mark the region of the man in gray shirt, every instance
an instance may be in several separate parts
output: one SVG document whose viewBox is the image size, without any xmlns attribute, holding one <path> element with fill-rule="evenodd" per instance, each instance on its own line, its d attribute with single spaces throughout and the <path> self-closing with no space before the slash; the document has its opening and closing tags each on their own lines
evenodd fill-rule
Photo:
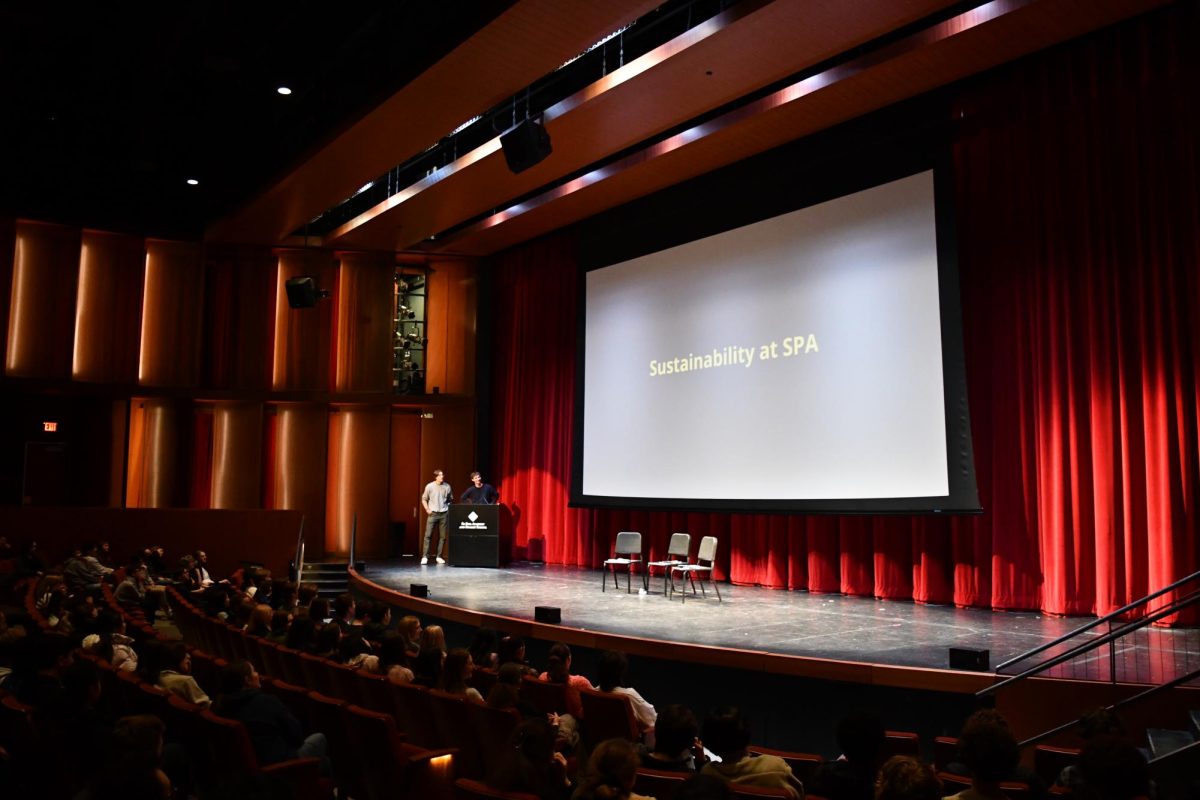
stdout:
<svg viewBox="0 0 1200 800">
<path fill-rule="evenodd" d="M 424 535 L 421 564 L 426 565 L 429 559 L 429 551 L 434 525 L 439 527 L 439 539 L 436 560 L 437 564 L 445 564 L 445 545 L 447 534 L 447 517 L 448 507 L 453 495 L 450 485 L 444 482 L 443 470 L 434 470 L 434 480 L 425 486 L 421 499 L 422 505 L 428 516 Z"/>
</svg>

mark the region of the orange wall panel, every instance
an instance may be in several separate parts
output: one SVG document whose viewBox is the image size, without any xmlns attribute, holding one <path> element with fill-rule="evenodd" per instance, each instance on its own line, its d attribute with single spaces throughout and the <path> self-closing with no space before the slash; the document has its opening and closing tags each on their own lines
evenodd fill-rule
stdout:
<svg viewBox="0 0 1200 800">
<path fill-rule="evenodd" d="M 428 350 L 426 385 L 428 392 L 435 386 L 444 394 L 470 394 L 474 393 L 476 307 L 477 295 L 476 266 L 474 262 L 453 260 L 434 262 L 428 278 L 426 306 L 427 310 Z"/>
<path fill-rule="evenodd" d="M 210 507 L 224 509 L 247 509 L 259 507 L 261 495 L 261 471 L 263 416 L 262 406 L 258 403 L 219 403 L 214 407 L 212 484 Z"/>
<path fill-rule="evenodd" d="M 315 308 L 295 309 L 289 307 L 286 294 L 286 279 L 301 276 L 312 276 L 320 289 L 331 291 L 335 289 L 336 271 L 333 256 L 325 250 L 279 250 L 276 283 L 272 375 L 271 385 L 274 390 L 328 391 L 330 384 L 330 358 L 332 311 L 336 298 L 329 298 L 318 302 Z"/>
<path fill-rule="evenodd" d="M 457 498 L 467 488 L 469 473 L 476 468 L 474 462 L 474 406 L 470 404 L 437 405 L 429 410 L 433 417 L 421 419 L 421 479 L 419 483 L 422 488 L 432 477 L 433 470 L 442 469 Z"/>
<path fill-rule="evenodd" d="M 278 258 L 266 247 L 208 247 L 205 253 L 206 290 L 205 295 L 203 385 L 212 388 L 259 390 L 266 388 L 270 382 L 275 318 L 274 311 Z"/>
<path fill-rule="evenodd" d="M 348 553 L 354 521 L 357 515 L 357 555 L 372 558 L 385 557 L 388 551 L 388 503 L 389 409 L 385 407 L 343 406 L 331 409 L 329 423 L 326 534 L 326 552 Z"/>
<path fill-rule="evenodd" d="M 307 557 L 324 552 L 327 475 L 328 411 L 324 405 L 300 403 L 274 405 L 275 423 L 275 443 L 273 485 L 274 508 L 302 511 L 305 516 L 305 534 Z"/>
<path fill-rule="evenodd" d="M 341 253 L 338 274 L 334 371 L 334 390 L 340 392 L 389 392 L 391 387 L 391 358 L 393 331 L 394 258 L 389 254 Z"/>
<path fill-rule="evenodd" d="M 75 380 L 102 382 L 133 383 L 137 377 L 143 282 L 145 269 L 145 246 L 142 238 L 84 230 L 79 261 L 79 278 L 75 320 L 72 375 Z"/>
<path fill-rule="evenodd" d="M 421 524 L 420 494 L 427 480 L 421 470 L 420 451 L 422 420 L 418 409 L 394 409 L 391 414 L 391 435 L 389 505 L 389 518 L 391 523 L 405 523 L 405 553 L 416 553 L 416 532 Z"/>
<path fill-rule="evenodd" d="M 7 335 L 6 372 L 15 376 L 56 378 L 69 376 L 71 368 L 76 288 L 80 255 L 80 233 L 78 229 L 18 220 L 16 226 Z"/>
<path fill-rule="evenodd" d="M 130 418 L 130 435 L 128 453 L 126 505 L 132 508 L 163 508 L 172 506 L 179 473 L 180 445 L 178 431 L 179 425 L 178 410 L 171 401 L 160 398 L 136 398 L 131 401 Z"/>
<path fill-rule="evenodd" d="M 139 370 L 139 384 L 155 386 L 195 386 L 199 381 L 204 280 L 200 247 L 196 244 L 152 240 L 147 242 L 144 285 Z"/>
</svg>

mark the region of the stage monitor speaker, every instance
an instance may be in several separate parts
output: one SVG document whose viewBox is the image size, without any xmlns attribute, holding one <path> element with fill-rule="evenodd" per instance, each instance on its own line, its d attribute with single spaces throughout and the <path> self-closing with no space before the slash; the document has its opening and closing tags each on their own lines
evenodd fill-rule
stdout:
<svg viewBox="0 0 1200 800">
<path fill-rule="evenodd" d="M 540 623 L 551 624 L 561 624 L 561 609 L 558 607 L 544 606 L 535 606 L 535 621 Z"/>
<path fill-rule="evenodd" d="M 958 648 L 949 648 L 949 668 L 982 672 L 990 671 L 990 651 L 986 649 Z"/>
<path fill-rule="evenodd" d="M 427 598 L 429 594 L 428 589 L 428 585 L 424 584 L 412 583 L 414 584 L 410 584 L 410 594 L 412 597 L 423 598 Z"/>
<path fill-rule="evenodd" d="M 526 119 L 500 137 L 501 146 L 509 169 L 515 174 L 523 171 L 539 163 L 551 154 L 552 150 L 549 136 L 541 122 L 533 119 Z"/>
<path fill-rule="evenodd" d="M 286 280 L 285 287 L 289 306 L 293 308 L 309 308 L 314 307 L 319 299 L 329 296 L 329 292 L 319 290 L 316 286 L 315 280 L 310 276 L 298 276 Z"/>
</svg>

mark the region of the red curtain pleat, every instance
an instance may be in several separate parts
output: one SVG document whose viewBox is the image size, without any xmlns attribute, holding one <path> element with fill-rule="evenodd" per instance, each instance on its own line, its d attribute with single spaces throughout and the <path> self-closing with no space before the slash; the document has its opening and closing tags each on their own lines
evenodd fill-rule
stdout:
<svg viewBox="0 0 1200 800">
<path fill-rule="evenodd" d="M 541 553 L 547 562 L 594 566 L 608 555 L 617 530 L 641 530 L 652 553 L 661 553 L 673 530 L 720 537 L 719 574 L 737 583 L 1060 614 L 1103 614 L 1197 569 L 1200 534 L 1196 505 L 1200 478 L 1200 371 L 1196 367 L 1200 337 L 1200 130 L 1194 98 L 1200 95 L 1197 6 L 1182 4 L 998 71 L 964 88 L 952 111 L 961 124 L 953 142 L 966 362 L 982 516 L 881 518 L 659 513 L 568 509 L 576 332 L 577 262 L 570 236 L 549 238 L 500 255 L 496 267 L 492 425 L 497 481 L 514 514 L 515 554 Z"/>
</svg>

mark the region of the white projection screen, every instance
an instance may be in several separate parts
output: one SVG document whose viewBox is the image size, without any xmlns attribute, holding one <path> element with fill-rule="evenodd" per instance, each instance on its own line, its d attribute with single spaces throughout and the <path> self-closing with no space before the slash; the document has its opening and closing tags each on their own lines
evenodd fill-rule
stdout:
<svg viewBox="0 0 1200 800">
<path fill-rule="evenodd" d="M 934 176 L 932 170 L 585 273 L 581 395 L 578 399 L 573 502 L 580 505 L 745 510 L 847 512 L 978 511 L 973 469 L 959 469 L 947 398 L 965 392 L 963 374 L 944 370 L 945 305 L 940 282 Z M 949 335 L 961 347 L 956 296 Z"/>
</svg>

